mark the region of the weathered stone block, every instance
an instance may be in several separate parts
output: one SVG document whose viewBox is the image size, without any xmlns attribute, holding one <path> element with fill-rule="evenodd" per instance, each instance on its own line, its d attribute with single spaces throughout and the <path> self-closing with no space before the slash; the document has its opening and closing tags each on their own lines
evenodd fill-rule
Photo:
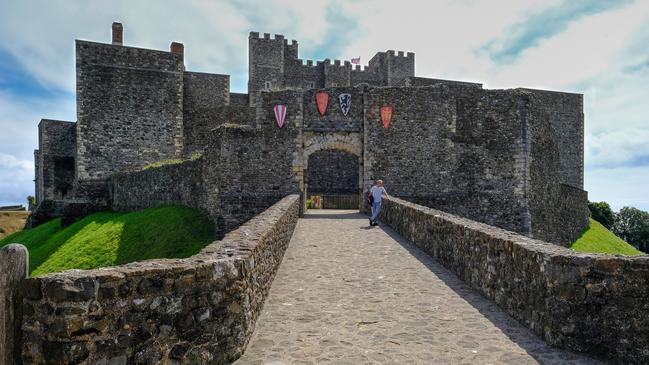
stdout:
<svg viewBox="0 0 649 365">
<path fill-rule="evenodd" d="M 18 363 L 20 356 L 20 352 L 22 336 L 21 330 L 23 319 L 23 308 L 22 304 L 24 293 L 22 285 L 29 272 L 28 263 L 29 261 L 27 248 L 19 244 L 10 244 L 0 248 L 0 363 L 5 364 L 9 364 Z M 32 312 L 28 310 L 26 315 L 30 315 Z"/>
</svg>

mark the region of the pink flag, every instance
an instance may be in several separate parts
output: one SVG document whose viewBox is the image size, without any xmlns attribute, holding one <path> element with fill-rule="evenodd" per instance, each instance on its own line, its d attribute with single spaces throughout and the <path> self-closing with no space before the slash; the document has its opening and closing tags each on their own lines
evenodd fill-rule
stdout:
<svg viewBox="0 0 649 365">
<path fill-rule="evenodd" d="M 287 107 L 288 106 L 279 104 L 274 107 L 274 111 L 276 120 L 276 122 L 279 128 L 281 128 L 284 126 L 286 114 L 287 114 Z"/>
<path fill-rule="evenodd" d="M 351 61 L 352 64 L 360 64 L 360 57 L 356 57 L 358 58 L 352 58 Z"/>
</svg>

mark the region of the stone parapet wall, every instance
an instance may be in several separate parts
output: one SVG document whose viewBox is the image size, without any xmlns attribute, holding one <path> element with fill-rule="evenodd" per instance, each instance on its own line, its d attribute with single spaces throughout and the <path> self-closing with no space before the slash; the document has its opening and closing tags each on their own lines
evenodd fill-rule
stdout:
<svg viewBox="0 0 649 365">
<path fill-rule="evenodd" d="M 116 267 L 93 270 L 74 270 L 31 278 L 25 282 L 22 359 L 24 364 L 66 363 L 75 364 L 213 364 L 230 363 L 241 355 L 254 329 L 254 325 L 297 222 L 299 210 L 299 196 L 291 194 L 226 236 L 223 240 L 212 243 L 196 255 L 186 259 L 165 259 L 144 261 Z"/>
<path fill-rule="evenodd" d="M 563 247 L 525 237 L 518 234 L 394 198 L 387 198 L 384 202 L 381 219 L 484 295 L 493 300 L 503 309 L 549 343 L 580 352 L 584 352 L 622 363 L 649 363 L 649 305 L 649 256 L 634 257 L 597 254 L 581 254 Z"/>
<path fill-rule="evenodd" d="M 112 209 L 120 211 L 138 210 L 157 206 L 163 204 L 177 204 L 199 209 L 205 207 L 205 195 L 202 177 L 202 171 L 203 159 L 187 161 L 181 163 L 166 165 L 137 172 L 117 174 L 111 177 L 110 188 Z"/>
</svg>

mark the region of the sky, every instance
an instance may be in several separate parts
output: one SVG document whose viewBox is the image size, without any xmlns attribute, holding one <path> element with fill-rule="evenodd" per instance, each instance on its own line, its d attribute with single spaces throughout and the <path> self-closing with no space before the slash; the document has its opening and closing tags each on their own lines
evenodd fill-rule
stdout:
<svg viewBox="0 0 649 365">
<path fill-rule="evenodd" d="M 300 59 L 349 59 L 360 56 L 363 65 L 377 52 L 390 49 L 416 52 L 416 76 L 481 82 L 485 88 L 527 87 L 584 93 L 585 131 L 585 186 L 591 201 L 608 201 L 615 210 L 628 205 L 649 211 L 649 0 L 484 0 L 411 1 L 375 0 L 313 1 L 275 0 L 251 1 L 136 1 L 132 0 L 94 1 L 64 1 L 0 0 L 0 125 L 0 205 L 25 203 L 26 196 L 34 194 L 33 151 L 38 144 L 37 125 L 41 118 L 76 121 L 74 39 L 110 42 L 110 27 L 114 20 L 124 24 L 124 44 L 132 46 L 168 50 L 171 41 L 184 42 L 186 69 L 195 71 L 230 74 L 232 92 L 246 92 L 247 74 L 247 38 L 250 31 L 284 34 L 286 38 L 299 40 Z"/>
</svg>

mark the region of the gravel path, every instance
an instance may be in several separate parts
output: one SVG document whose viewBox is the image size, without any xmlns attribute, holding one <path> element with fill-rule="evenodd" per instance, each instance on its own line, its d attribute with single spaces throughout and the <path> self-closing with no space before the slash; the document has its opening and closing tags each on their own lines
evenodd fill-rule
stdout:
<svg viewBox="0 0 649 365">
<path fill-rule="evenodd" d="M 452 274 L 392 230 L 384 226 L 369 228 L 367 218 L 354 211 L 311 211 L 300 220 L 273 284 L 252 338 L 244 355 L 236 364 L 363 364 L 367 363 L 424 364 L 598 364 L 594 360 L 553 348 L 536 337 L 492 303 L 464 284 Z"/>
</svg>

